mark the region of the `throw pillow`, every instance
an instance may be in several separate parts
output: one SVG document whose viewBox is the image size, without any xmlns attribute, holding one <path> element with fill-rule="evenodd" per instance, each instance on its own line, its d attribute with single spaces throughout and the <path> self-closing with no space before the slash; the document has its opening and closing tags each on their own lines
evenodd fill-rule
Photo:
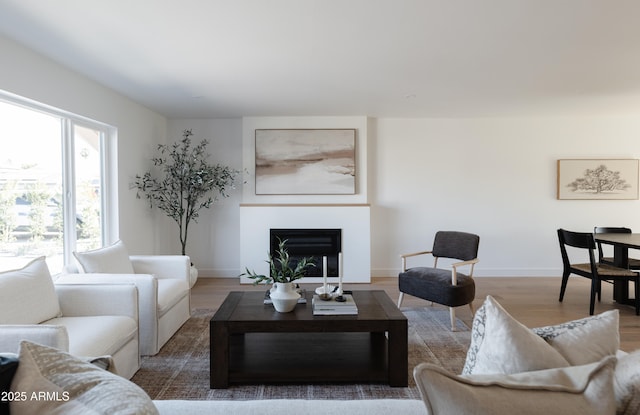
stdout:
<svg viewBox="0 0 640 415">
<path fill-rule="evenodd" d="M 34 259 L 21 269 L 2 272 L 0 274 L 0 324 L 37 324 L 61 315 L 58 299 L 46 260 L 45 256 Z"/>
<path fill-rule="evenodd" d="M 640 349 L 619 358 L 614 374 L 614 385 L 617 408 L 617 414 L 622 415 L 636 415 L 640 413 Z"/>
<path fill-rule="evenodd" d="M 509 375 L 476 375 L 462 376 L 454 375 L 435 365 L 422 363 L 414 369 L 414 378 L 422 396 L 429 414 L 461 414 L 472 413 L 478 415 L 501 414 L 535 415 L 539 414 L 552 415 L 612 415 L 616 413 L 615 399 L 613 395 L 613 374 L 616 358 L 610 356 L 599 362 L 586 365 L 552 369 Z"/>
<path fill-rule="evenodd" d="M 73 252 L 79 266 L 78 267 L 80 273 L 104 273 L 127 274 L 133 274 L 134 270 L 124 243 L 122 241 L 118 241 L 112 245 L 94 250 L 81 253 Z"/>
<path fill-rule="evenodd" d="M 620 348 L 619 325 L 619 310 L 611 310 L 600 314 L 577 320 L 572 321 L 557 325 L 531 329 L 535 333 L 544 339 L 564 356 L 571 365 L 580 365 L 599 361 L 606 356 L 615 355 Z"/>
<path fill-rule="evenodd" d="M 9 415 L 9 403 L 12 396 L 8 393 L 10 390 L 10 386 L 18 365 L 18 355 L 11 353 L 0 353 L 0 415 Z"/>
<path fill-rule="evenodd" d="M 24 398 L 11 402 L 11 415 L 61 414 L 78 415 L 89 413 L 109 415 L 158 414 L 157 410 L 148 396 L 140 387 L 123 378 L 99 368 L 88 362 L 56 349 L 26 341 L 22 341 L 19 354 L 20 363 L 11 386 L 12 392 L 23 394 Z"/>
<path fill-rule="evenodd" d="M 477 310 L 473 320 L 471 341 L 462 374 L 508 374 L 569 366 L 569 362 L 555 349 L 539 336 L 515 319 L 492 297 L 488 296 L 481 308 Z"/>
</svg>

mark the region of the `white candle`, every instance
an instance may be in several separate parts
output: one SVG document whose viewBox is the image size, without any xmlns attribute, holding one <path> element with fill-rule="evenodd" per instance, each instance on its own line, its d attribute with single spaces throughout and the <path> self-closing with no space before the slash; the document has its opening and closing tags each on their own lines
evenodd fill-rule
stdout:
<svg viewBox="0 0 640 415">
<path fill-rule="evenodd" d="M 342 252 L 339 252 L 338 257 L 338 276 L 339 280 L 338 291 L 338 295 L 342 295 L 343 293 L 342 280 L 343 282 L 343 267 L 342 256 Z"/>
<path fill-rule="evenodd" d="M 328 293 L 327 280 L 327 257 L 325 256 L 323 256 L 323 291 L 325 294 Z"/>
</svg>

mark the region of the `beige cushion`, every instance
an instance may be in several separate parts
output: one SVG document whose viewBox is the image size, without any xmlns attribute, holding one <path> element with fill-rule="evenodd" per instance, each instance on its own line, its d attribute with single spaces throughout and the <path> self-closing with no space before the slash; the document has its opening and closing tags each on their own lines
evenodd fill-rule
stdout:
<svg viewBox="0 0 640 415">
<path fill-rule="evenodd" d="M 614 384 L 617 407 L 617 413 L 620 415 L 635 415 L 640 414 L 640 349 L 619 358 L 614 375 Z"/>
<path fill-rule="evenodd" d="M 60 315 L 60 307 L 49 270 L 44 257 L 39 257 L 20 269 L 0 273 L 0 324 L 37 324 Z"/>
<path fill-rule="evenodd" d="M 479 375 L 457 376 L 433 364 L 420 364 L 414 370 L 414 378 L 425 403 L 428 414 L 464 414 L 487 415 L 492 414 L 543 415 L 614 415 L 616 410 L 613 389 L 613 372 L 616 361 L 616 357 L 607 357 L 603 361 L 587 365 L 543 370 L 509 375 Z"/>
<path fill-rule="evenodd" d="M 138 332 L 138 326 L 133 318 L 126 316 L 82 316 L 80 317 L 61 317 L 50 320 L 45 324 L 56 325 L 61 325 L 65 327 L 68 333 L 69 341 L 69 352 L 76 356 L 87 356 L 114 355 L 125 345 L 135 338 Z"/>
<path fill-rule="evenodd" d="M 27 399 L 23 401 L 12 401 L 10 409 L 12 415 L 39 415 L 43 414 L 56 415 L 84 415 L 88 414 L 121 415 L 134 415 L 159 414 L 151 400 L 141 388 L 127 380 L 59 350 L 29 342 L 22 341 L 19 356 L 20 362 L 11 386 L 11 391 L 24 393 Z M 46 393 L 47 399 L 34 399 Z"/>
<path fill-rule="evenodd" d="M 82 273 L 105 273 L 128 274 L 133 274 L 134 270 L 124 243 L 118 241 L 112 245 L 98 249 L 81 253 L 77 252 L 73 252 L 78 264 L 78 270 Z"/>
<path fill-rule="evenodd" d="M 596 362 L 607 356 L 615 355 L 620 347 L 619 326 L 619 310 L 612 310 L 593 316 L 556 325 L 529 329 L 510 316 L 493 297 L 488 296 L 481 308 L 477 311 L 473 321 L 471 342 L 462 374 L 485 373 L 516 373 L 521 371 L 538 370 L 571 365 L 579 365 Z M 562 356 L 565 362 L 559 361 L 557 354 Z"/>
<path fill-rule="evenodd" d="M 508 314 L 492 297 L 488 296 L 483 305 L 475 314 L 472 327 L 471 341 L 462 374 L 507 374 L 569 366 L 569 362 L 555 349 L 539 336 Z"/>
<path fill-rule="evenodd" d="M 597 315 L 556 325 L 531 329 L 540 336 L 563 355 L 571 365 L 580 365 L 599 361 L 606 356 L 615 355 L 620 348 L 619 325 L 619 310 L 610 310 Z"/>
</svg>

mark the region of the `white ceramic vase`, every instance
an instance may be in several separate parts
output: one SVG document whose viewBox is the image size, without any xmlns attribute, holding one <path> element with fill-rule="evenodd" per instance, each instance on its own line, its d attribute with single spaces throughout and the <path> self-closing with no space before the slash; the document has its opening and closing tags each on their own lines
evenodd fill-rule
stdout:
<svg viewBox="0 0 640 415">
<path fill-rule="evenodd" d="M 283 313 L 293 311 L 301 295 L 296 290 L 295 283 L 274 283 L 274 289 L 271 290 L 270 297 L 276 311 Z"/>
<path fill-rule="evenodd" d="M 198 278 L 198 269 L 192 264 L 190 268 L 190 288 L 192 288 L 195 284 Z"/>
</svg>

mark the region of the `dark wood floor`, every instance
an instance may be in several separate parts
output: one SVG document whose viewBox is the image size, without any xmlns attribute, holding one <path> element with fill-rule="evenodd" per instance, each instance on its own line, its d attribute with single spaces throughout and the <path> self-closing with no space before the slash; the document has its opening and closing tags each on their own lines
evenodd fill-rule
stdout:
<svg viewBox="0 0 640 415">
<path fill-rule="evenodd" d="M 555 324 L 588 316 L 590 280 L 578 277 L 570 277 L 564 300 L 561 304 L 558 300 L 560 278 L 505 278 L 481 277 L 476 279 L 477 290 L 474 305 L 477 309 L 481 305 L 487 295 L 491 295 L 513 316 L 528 327 L 536 327 Z M 240 284 L 238 278 L 200 278 L 194 287 L 192 293 L 192 307 L 197 308 L 217 308 L 222 302 L 229 291 L 248 290 L 265 290 L 264 286 L 257 286 Z M 596 313 L 618 308 L 620 312 L 620 334 L 622 350 L 629 351 L 640 349 L 640 316 L 636 316 L 633 308 L 613 302 L 612 286 L 603 283 L 602 303 L 596 304 Z M 393 277 L 373 278 L 371 284 L 345 284 L 345 289 L 383 289 L 396 302 L 398 297 L 397 279 Z M 468 307 L 461 307 L 457 309 L 457 316 L 470 326 L 473 318 Z M 406 295 L 402 306 L 431 306 L 428 302 Z M 316 285 L 311 285 L 307 288 L 314 289 Z"/>
</svg>

